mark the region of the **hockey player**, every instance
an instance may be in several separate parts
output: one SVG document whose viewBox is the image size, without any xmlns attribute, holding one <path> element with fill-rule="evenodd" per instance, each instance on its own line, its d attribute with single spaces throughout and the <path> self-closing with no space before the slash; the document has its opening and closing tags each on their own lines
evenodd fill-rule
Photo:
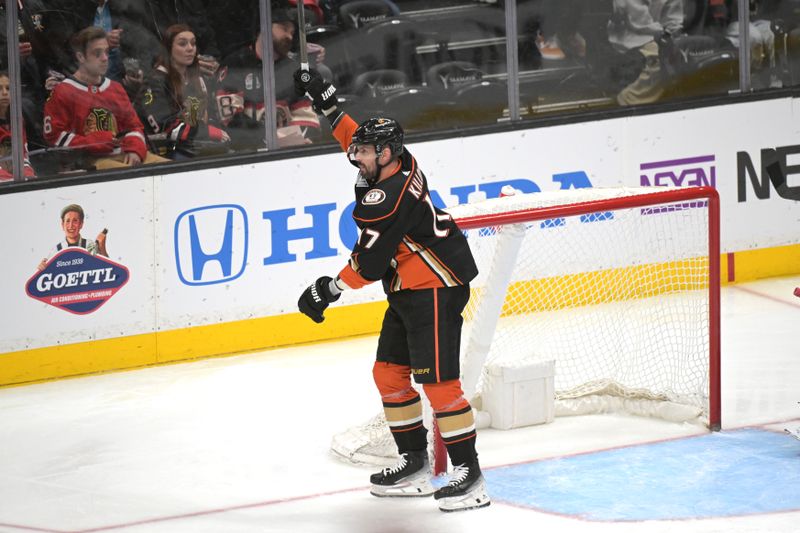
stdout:
<svg viewBox="0 0 800 533">
<path fill-rule="evenodd" d="M 77 148 L 92 156 L 91 165 L 98 169 L 135 166 L 145 163 L 154 163 L 168 161 L 147 151 L 143 127 L 122 85 L 105 77 L 108 66 L 109 47 L 105 31 L 98 27 L 87 27 L 74 36 L 72 43 L 79 66 L 75 73 L 56 85 L 44 108 L 44 135 L 47 142 L 53 146 Z"/>
<path fill-rule="evenodd" d="M 316 109 L 330 120 L 333 134 L 359 171 L 355 185 L 356 204 L 352 215 L 361 233 L 346 265 L 335 278 L 322 276 L 303 292 L 298 302 L 299 310 L 318 323 L 324 320 L 323 311 L 344 292 L 381 280 L 389 305 L 384 317 L 372 374 L 382 399 L 385 414 L 400 455 L 399 463 L 371 476 L 371 494 L 378 496 L 425 496 L 433 494 L 443 512 L 485 507 L 490 504 L 475 449 L 476 433 L 471 407 L 461 391 L 459 360 L 462 312 L 469 298 L 469 283 L 478 273 L 467 241 L 450 216 L 433 205 L 425 177 L 413 156 L 403 147 L 403 129 L 391 118 L 372 118 L 357 126 L 350 116 L 337 109 L 335 90 L 317 71 L 297 71 L 294 76 L 297 93 L 310 95 Z M 430 401 L 454 470 L 449 484 L 433 492 L 420 394 L 411 385 L 411 377 L 422 386 Z"/>
</svg>

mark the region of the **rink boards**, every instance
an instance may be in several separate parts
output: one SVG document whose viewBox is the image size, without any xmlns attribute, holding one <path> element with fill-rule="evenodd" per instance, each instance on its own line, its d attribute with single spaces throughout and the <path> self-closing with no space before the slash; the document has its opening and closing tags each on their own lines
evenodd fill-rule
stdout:
<svg viewBox="0 0 800 533">
<path fill-rule="evenodd" d="M 378 329 L 385 304 L 378 284 L 350 294 L 327 313 L 327 322 L 318 326 L 296 312 L 297 296 L 320 275 L 335 275 L 344 265 L 357 233 L 351 221 L 353 170 L 338 153 L 303 158 L 0 195 L 0 205 L 17 227 L 9 235 L 11 253 L 5 261 L 0 295 L 8 308 L 0 327 L 0 384 L 14 384 L 371 333 Z M 711 185 L 720 193 L 722 218 L 722 283 L 800 272 L 800 202 L 795 198 L 799 180 L 790 174 L 782 181 L 768 174 L 764 161 L 782 157 L 789 173 L 796 153 L 795 99 L 783 99 L 419 143 L 408 146 L 427 175 L 435 204 L 448 206 L 496 195 L 507 182 L 526 193 L 567 188 L 624 186 Z M 108 261 L 54 260 L 43 274 L 36 267 L 63 237 L 58 216 L 63 206 L 79 203 L 87 214 L 82 235 L 90 240 L 107 228 Z M 741 116 L 753 117 L 749 128 L 740 128 Z"/>
</svg>

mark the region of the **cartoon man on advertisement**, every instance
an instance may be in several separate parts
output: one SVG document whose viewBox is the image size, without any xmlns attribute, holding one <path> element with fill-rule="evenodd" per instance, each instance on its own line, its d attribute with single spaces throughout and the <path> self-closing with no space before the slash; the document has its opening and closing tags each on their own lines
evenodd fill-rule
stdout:
<svg viewBox="0 0 800 533">
<path fill-rule="evenodd" d="M 54 250 L 49 257 L 52 257 L 63 249 L 70 247 L 77 247 L 82 248 L 92 255 L 100 255 L 108 258 L 108 253 L 106 247 L 107 234 L 108 230 L 105 228 L 98 234 L 96 240 L 90 240 L 82 237 L 81 232 L 83 228 L 85 215 L 82 207 L 77 204 L 69 204 L 61 210 L 61 226 L 64 232 L 65 239 L 57 243 Z M 38 270 L 43 270 L 45 267 L 49 258 L 43 258 L 38 266 Z"/>
</svg>

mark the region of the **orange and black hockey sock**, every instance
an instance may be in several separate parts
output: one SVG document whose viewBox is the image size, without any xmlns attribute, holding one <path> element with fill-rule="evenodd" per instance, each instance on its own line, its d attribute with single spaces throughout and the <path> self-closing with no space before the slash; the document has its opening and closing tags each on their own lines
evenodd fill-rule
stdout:
<svg viewBox="0 0 800 533">
<path fill-rule="evenodd" d="M 452 464 L 457 465 L 474 463 L 477 459 L 477 454 L 475 446 L 476 438 L 476 432 L 473 414 L 470 404 L 463 396 L 459 380 L 451 380 L 444 382 L 424 385 L 424 390 L 432 405 L 440 432 Z"/>
<path fill-rule="evenodd" d="M 412 386 L 410 378 L 410 367 L 386 362 L 376 362 L 373 368 L 373 376 L 381 396 L 385 415 L 391 432 L 398 448 L 399 453 L 415 450 L 422 450 L 427 448 L 427 431 L 423 424 L 421 397 Z"/>
</svg>

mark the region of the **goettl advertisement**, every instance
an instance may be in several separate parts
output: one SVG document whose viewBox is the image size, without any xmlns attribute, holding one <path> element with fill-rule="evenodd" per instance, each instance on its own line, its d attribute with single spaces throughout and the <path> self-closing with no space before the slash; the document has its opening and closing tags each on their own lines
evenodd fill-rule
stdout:
<svg viewBox="0 0 800 533">
<path fill-rule="evenodd" d="M 95 237 L 84 231 L 85 213 L 80 204 L 69 204 L 61 209 L 60 216 L 63 237 L 55 245 L 48 256 L 43 258 L 37 266 L 37 270 L 27 282 L 25 288 L 27 295 L 59 309 L 76 314 L 88 314 L 97 310 L 112 297 L 128 282 L 130 275 L 128 268 L 108 258 L 108 239 L 109 229 L 104 227 Z"/>
</svg>

